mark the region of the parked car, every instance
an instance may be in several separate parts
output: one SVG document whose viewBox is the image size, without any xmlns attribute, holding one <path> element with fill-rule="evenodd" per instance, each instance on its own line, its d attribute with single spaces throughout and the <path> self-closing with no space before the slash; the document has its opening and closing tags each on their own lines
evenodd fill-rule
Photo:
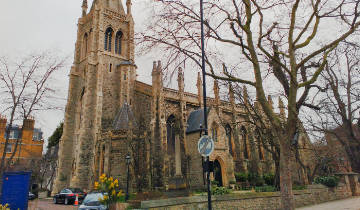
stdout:
<svg viewBox="0 0 360 210">
<path fill-rule="evenodd" d="M 34 200 L 36 197 L 36 195 L 30 192 L 29 192 L 28 196 L 28 200 Z"/>
<path fill-rule="evenodd" d="M 86 195 L 86 193 L 80 189 L 78 188 L 66 188 L 62 190 L 59 193 L 54 196 L 53 200 L 54 204 L 61 203 L 66 204 L 64 205 L 72 204 L 75 202 L 76 198 L 76 196 L 78 196 L 78 200 L 80 204 L 84 199 Z"/>
<path fill-rule="evenodd" d="M 93 192 L 88 194 L 87 194 L 82 204 L 79 206 L 78 210 L 108 210 L 105 206 L 100 203 L 100 199 L 102 199 L 104 195 L 103 193 L 99 192 Z"/>
</svg>

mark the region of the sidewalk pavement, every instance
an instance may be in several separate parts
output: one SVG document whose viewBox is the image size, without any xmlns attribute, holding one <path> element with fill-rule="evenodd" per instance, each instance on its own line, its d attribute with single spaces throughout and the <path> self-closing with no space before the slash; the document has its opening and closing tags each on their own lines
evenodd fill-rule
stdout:
<svg viewBox="0 0 360 210">
<path fill-rule="evenodd" d="M 348 199 L 333 201 L 324 203 L 310 206 L 299 208 L 296 209 L 299 210 L 360 210 L 360 197 L 353 197 Z"/>
</svg>

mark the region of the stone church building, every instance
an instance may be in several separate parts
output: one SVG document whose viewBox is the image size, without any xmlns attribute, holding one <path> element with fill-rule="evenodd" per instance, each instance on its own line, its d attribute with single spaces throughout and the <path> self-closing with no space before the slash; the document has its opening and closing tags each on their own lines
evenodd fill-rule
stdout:
<svg viewBox="0 0 360 210">
<path fill-rule="evenodd" d="M 134 58 L 134 22 L 131 11 L 131 0 L 126 1 L 126 11 L 120 0 L 94 0 L 89 13 L 87 1 L 83 0 L 82 15 L 79 19 L 74 61 L 69 77 L 69 88 L 65 116 L 63 135 L 60 141 L 59 158 L 56 179 L 53 192 L 57 192 L 63 188 L 69 186 L 92 189 L 93 184 L 102 173 L 118 178 L 121 186 L 125 186 L 127 167 L 125 157 L 129 154 L 131 158 L 130 169 L 132 188 L 137 189 L 190 189 L 203 188 L 205 183 L 202 168 L 202 159 L 197 150 L 197 143 L 202 131 L 203 112 L 202 83 L 199 73 L 197 81 L 198 94 L 184 92 L 184 74 L 182 69 L 178 69 L 178 90 L 164 87 L 161 62 L 154 62 L 152 67 L 145 67 L 153 79 L 151 85 L 136 80 L 137 68 Z M 215 141 L 215 149 L 210 158 L 214 162 L 215 172 L 213 177 L 220 185 L 228 186 L 230 181 L 235 181 L 234 172 L 246 172 L 250 158 L 259 161 L 259 173 L 274 171 L 274 164 L 271 156 L 260 143 L 254 144 L 250 141 L 252 130 L 251 126 L 243 123 L 246 112 L 243 105 L 235 103 L 234 93 L 229 86 L 229 101 L 220 100 L 219 86 L 215 80 L 213 86 L 215 98 L 208 98 L 208 121 L 209 133 Z"/>
</svg>

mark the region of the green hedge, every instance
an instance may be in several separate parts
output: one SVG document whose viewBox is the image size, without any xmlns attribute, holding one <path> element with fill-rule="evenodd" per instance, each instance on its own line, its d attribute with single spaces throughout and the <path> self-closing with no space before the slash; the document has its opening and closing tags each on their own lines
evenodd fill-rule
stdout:
<svg viewBox="0 0 360 210">
<path fill-rule="evenodd" d="M 292 188 L 294 190 L 302 190 L 306 189 L 306 186 L 302 185 L 293 185 Z"/>
<path fill-rule="evenodd" d="M 214 195 L 220 195 L 229 194 L 230 192 L 230 190 L 224 187 L 219 187 L 215 186 L 211 188 L 211 194 Z"/>
<path fill-rule="evenodd" d="M 235 174 L 235 178 L 237 182 L 246 182 L 248 178 L 248 177 L 247 173 L 242 173 L 238 172 L 236 173 Z"/>
<path fill-rule="evenodd" d="M 265 182 L 265 184 L 270 185 L 274 185 L 275 183 L 275 175 L 271 173 L 267 173 L 263 175 L 263 178 Z"/>
<path fill-rule="evenodd" d="M 317 177 L 314 179 L 314 183 L 318 184 L 322 184 L 328 187 L 336 187 L 338 185 L 339 181 L 339 177 L 335 176 L 319 176 L 321 177 Z"/>
<path fill-rule="evenodd" d="M 218 186 L 219 184 L 219 182 L 215 180 L 212 180 L 211 183 L 212 186 Z"/>
<path fill-rule="evenodd" d="M 264 174 L 262 177 L 261 175 L 254 173 L 235 173 L 235 178 L 237 182 L 244 182 L 248 181 L 251 186 L 263 186 L 264 184 L 269 185 L 274 185 L 275 181 L 275 175 L 271 173 Z"/>
</svg>

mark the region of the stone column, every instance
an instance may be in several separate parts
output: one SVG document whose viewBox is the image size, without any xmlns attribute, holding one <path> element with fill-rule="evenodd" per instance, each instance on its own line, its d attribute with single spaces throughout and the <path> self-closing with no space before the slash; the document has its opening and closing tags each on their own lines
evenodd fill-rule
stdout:
<svg viewBox="0 0 360 210">
<path fill-rule="evenodd" d="M 175 138 L 175 163 L 176 169 L 175 176 L 182 176 L 181 167 L 181 153 L 180 140 L 179 135 L 176 135 Z"/>
</svg>

